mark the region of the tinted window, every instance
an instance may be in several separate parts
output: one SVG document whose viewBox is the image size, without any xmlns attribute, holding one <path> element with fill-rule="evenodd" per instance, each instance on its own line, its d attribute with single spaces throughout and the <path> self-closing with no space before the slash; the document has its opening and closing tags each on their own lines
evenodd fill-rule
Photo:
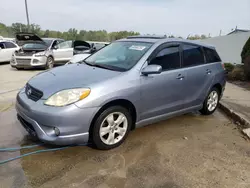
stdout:
<svg viewBox="0 0 250 188">
<path fill-rule="evenodd" d="M 2 49 L 6 48 L 5 47 L 3 43 L 0 43 L 0 48 Z"/>
<path fill-rule="evenodd" d="M 215 50 L 214 49 L 204 48 L 203 47 L 206 57 L 206 62 L 209 63 L 216 62 L 220 62 L 221 60 L 219 56 Z"/>
<path fill-rule="evenodd" d="M 161 65 L 162 66 L 162 70 L 168 70 L 173 69 L 180 68 L 180 62 L 179 47 L 170 47 L 162 49 L 150 63 L 151 64 Z"/>
<path fill-rule="evenodd" d="M 16 47 L 13 43 L 9 42 L 3 42 L 5 43 L 5 47 L 8 48 L 16 48 Z"/>
<path fill-rule="evenodd" d="M 183 66 L 186 67 L 192 66 L 199 65 L 204 63 L 204 56 L 202 50 L 199 46 L 194 45 L 190 45 L 184 44 L 183 47 Z"/>
</svg>

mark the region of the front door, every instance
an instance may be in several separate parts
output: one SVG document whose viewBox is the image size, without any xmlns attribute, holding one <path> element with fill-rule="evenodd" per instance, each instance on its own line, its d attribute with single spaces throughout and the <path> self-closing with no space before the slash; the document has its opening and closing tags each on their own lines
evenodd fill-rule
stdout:
<svg viewBox="0 0 250 188">
<path fill-rule="evenodd" d="M 166 44 L 161 46 L 153 53 L 153 57 L 149 60 L 148 64 L 156 64 L 162 66 L 162 73 L 158 74 L 154 74 L 146 76 L 141 76 L 141 102 L 142 102 L 140 115 L 140 120 L 144 120 L 150 118 L 158 116 L 176 112 L 183 109 L 183 95 L 185 95 L 185 91 L 183 90 L 185 83 L 186 76 L 186 72 L 181 69 L 181 65 L 180 61 L 181 57 L 179 44 Z"/>
<path fill-rule="evenodd" d="M 73 52 L 72 41 L 65 41 L 61 43 L 60 42 L 57 46 L 57 49 L 54 49 L 53 52 L 54 56 L 54 60 L 57 62 L 65 62 L 70 60 L 73 55 Z"/>
</svg>

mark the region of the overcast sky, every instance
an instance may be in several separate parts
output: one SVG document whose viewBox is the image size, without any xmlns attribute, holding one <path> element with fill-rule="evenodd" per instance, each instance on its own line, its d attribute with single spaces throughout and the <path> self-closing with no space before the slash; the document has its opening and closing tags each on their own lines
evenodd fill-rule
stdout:
<svg viewBox="0 0 250 188">
<path fill-rule="evenodd" d="M 185 37 L 189 34 L 207 34 L 211 33 L 212 37 L 218 35 L 221 28 L 222 34 L 226 34 L 236 27 L 244 29 L 250 29 L 250 0 L 87 0 L 28 0 L 28 5 L 30 18 L 30 22 L 38 24 L 44 29 L 58 30 L 63 31 L 67 30 L 71 28 L 90 30 L 97 30 L 104 29 L 108 31 L 130 30 L 140 32 L 144 34 L 168 34 L 179 35 Z M 0 0 L 0 21 L 8 25 L 14 22 L 19 22 L 26 23 L 25 9 L 24 0 Z"/>
</svg>

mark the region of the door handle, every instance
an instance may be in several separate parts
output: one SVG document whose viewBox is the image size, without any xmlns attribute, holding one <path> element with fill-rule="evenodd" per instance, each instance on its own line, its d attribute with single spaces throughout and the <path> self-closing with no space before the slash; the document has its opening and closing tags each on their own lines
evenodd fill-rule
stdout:
<svg viewBox="0 0 250 188">
<path fill-rule="evenodd" d="M 184 76 L 181 74 L 177 74 L 179 75 L 175 78 L 177 79 L 182 80 L 184 79 Z"/>
<path fill-rule="evenodd" d="M 211 74 L 212 71 L 208 69 L 206 70 L 206 74 Z"/>
</svg>

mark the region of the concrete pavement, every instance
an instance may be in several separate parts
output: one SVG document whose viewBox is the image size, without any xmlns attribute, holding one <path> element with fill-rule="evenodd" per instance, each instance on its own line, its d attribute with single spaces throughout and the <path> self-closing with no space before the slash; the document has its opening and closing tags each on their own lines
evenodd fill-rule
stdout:
<svg viewBox="0 0 250 188">
<path fill-rule="evenodd" d="M 222 99 L 220 103 L 221 103 L 221 109 L 225 111 L 228 114 L 236 121 L 238 121 L 246 127 L 250 127 L 250 91 L 246 89 L 240 87 L 230 83 L 227 83 L 223 98 Z"/>
</svg>

